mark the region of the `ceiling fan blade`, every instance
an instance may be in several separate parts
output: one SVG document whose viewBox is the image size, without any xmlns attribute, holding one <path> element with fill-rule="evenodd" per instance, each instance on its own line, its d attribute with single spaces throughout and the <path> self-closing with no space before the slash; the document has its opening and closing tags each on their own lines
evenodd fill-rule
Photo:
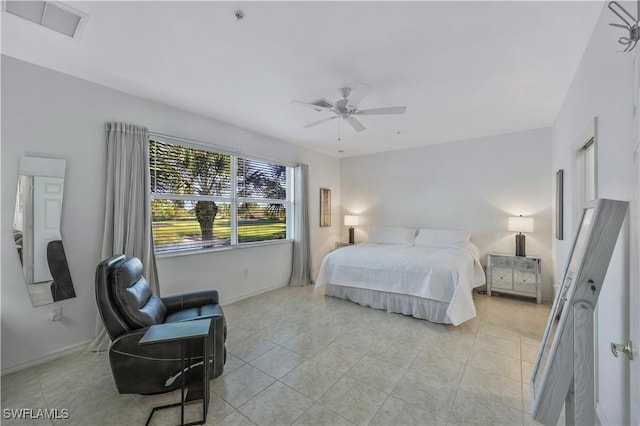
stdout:
<svg viewBox="0 0 640 426">
<path fill-rule="evenodd" d="M 338 118 L 337 114 L 333 116 L 329 117 L 303 126 L 305 128 L 309 128 L 325 122 Z"/>
<path fill-rule="evenodd" d="M 359 121 L 354 117 L 350 116 L 344 119 L 353 127 L 356 132 L 360 132 L 361 131 L 366 130 L 366 127 Z"/>
<path fill-rule="evenodd" d="M 359 83 L 356 87 L 351 90 L 347 104 L 347 108 L 351 109 L 355 109 L 359 103 L 370 90 L 373 86 L 363 83 Z"/>
<path fill-rule="evenodd" d="M 365 115 L 371 115 L 394 114 L 403 114 L 406 110 L 406 106 L 401 106 L 399 107 L 388 107 L 368 109 L 362 110 L 358 110 L 352 114 Z"/>
<path fill-rule="evenodd" d="M 317 105 L 313 103 L 301 102 L 303 101 L 291 100 L 290 103 L 304 106 L 310 108 L 311 108 L 317 111 L 332 111 L 332 106 L 330 107 L 321 105 Z M 327 102 L 327 103 L 331 105 L 331 104 Z"/>
</svg>

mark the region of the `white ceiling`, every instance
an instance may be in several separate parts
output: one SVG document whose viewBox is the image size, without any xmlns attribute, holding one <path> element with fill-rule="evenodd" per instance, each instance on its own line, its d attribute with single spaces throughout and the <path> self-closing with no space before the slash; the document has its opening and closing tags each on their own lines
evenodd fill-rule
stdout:
<svg viewBox="0 0 640 426">
<path fill-rule="evenodd" d="M 321 152 L 343 157 L 550 126 L 554 121 L 604 3 L 598 1 L 468 2 L 356 2 L 339 1 L 327 2 L 190 2 L 186 1 L 98 2 L 65 2 L 90 16 L 75 40 L 2 12 L 2 53 L 153 100 L 215 118 Z M 369 116 L 359 118 L 368 129 L 357 134 L 347 125 L 342 127 L 342 139 L 339 143 L 337 119 L 307 130 L 302 126 L 331 115 L 291 104 L 290 100 L 310 101 L 324 97 L 332 101 L 340 99 L 340 87 L 353 87 L 359 81 L 375 86 L 360 104 L 360 109 L 404 105 L 408 107 L 405 115 Z M 234 10 L 243 9 L 246 18 L 236 22 Z"/>
</svg>

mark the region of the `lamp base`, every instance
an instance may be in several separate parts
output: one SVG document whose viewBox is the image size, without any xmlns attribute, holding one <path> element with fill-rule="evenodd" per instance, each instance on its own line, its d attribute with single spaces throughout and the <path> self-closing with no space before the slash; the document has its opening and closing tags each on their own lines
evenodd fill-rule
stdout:
<svg viewBox="0 0 640 426">
<path fill-rule="evenodd" d="M 526 257 L 525 248 L 525 235 L 521 234 L 517 234 L 515 238 L 516 238 L 516 246 L 515 255 L 518 257 Z"/>
<path fill-rule="evenodd" d="M 349 244 L 355 244 L 354 231 L 354 227 L 350 227 L 349 230 Z"/>
</svg>

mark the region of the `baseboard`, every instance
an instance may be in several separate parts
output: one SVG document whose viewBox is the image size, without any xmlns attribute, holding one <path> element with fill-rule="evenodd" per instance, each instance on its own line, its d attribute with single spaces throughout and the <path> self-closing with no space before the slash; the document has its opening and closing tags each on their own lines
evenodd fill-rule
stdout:
<svg viewBox="0 0 640 426">
<path fill-rule="evenodd" d="M 43 356 L 6 368 L 1 370 L 0 375 L 2 376 L 40 365 L 72 354 L 84 351 L 91 341 L 89 340 L 60 349 Z"/>
<path fill-rule="evenodd" d="M 264 293 L 280 288 L 288 286 L 288 283 L 283 283 L 277 285 L 266 288 L 241 296 L 225 300 L 221 300 L 220 304 L 223 306 L 229 304 L 258 295 Z"/>
</svg>

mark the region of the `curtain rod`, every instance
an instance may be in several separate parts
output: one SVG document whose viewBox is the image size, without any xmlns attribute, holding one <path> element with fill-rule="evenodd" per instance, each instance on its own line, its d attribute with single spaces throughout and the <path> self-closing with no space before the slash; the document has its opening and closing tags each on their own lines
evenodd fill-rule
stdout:
<svg viewBox="0 0 640 426">
<path fill-rule="evenodd" d="M 205 148 L 213 148 L 218 149 L 227 154 L 239 156 L 243 156 L 259 160 L 276 163 L 282 165 L 289 167 L 295 167 L 299 166 L 299 163 L 293 163 L 286 161 L 269 158 L 255 155 L 236 150 L 234 150 L 215 144 L 211 144 L 200 141 L 187 138 L 153 132 L 149 131 L 149 135 L 157 137 L 171 139 L 179 142 L 183 142 Z"/>
</svg>

